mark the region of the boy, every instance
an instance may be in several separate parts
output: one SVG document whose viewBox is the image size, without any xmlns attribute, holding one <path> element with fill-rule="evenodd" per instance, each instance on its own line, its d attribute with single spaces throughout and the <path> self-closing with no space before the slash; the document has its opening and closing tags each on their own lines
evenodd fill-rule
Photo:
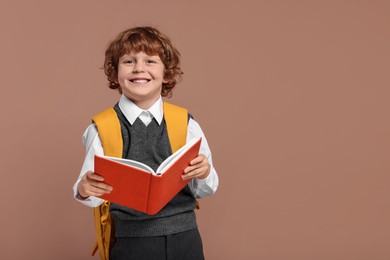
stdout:
<svg viewBox="0 0 390 260">
<path fill-rule="evenodd" d="M 111 89 L 118 89 L 121 94 L 121 98 L 114 108 L 120 123 L 123 145 L 122 157 L 143 162 L 155 170 L 161 162 L 167 158 L 172 152 L 166 126 L 162 97 L 170 97 L 179 77 L 182 73 L 179 66 L 180 54 L 172 45 L 167 37 L 156 29 L 151 27 L 136 27 L 120 33 L 115 40 L 111 42 L 105 53 L 104 69 Z M 190 183 L 159 212 L 155 215 L 149 215 L 111 202 L 109 211 L 115 227 L 115 240 L 111 245 L 109 256 L 111 260 L 122 259 L 204 259 L 201 239 L 197 227 L 194 210 L 196 206 L 196 198 L 201 198 L 215 193 L 218 186 L 218 175 L 213 167 L 210 149 L 199 125 L 188 115 L 187 141 L 195 137 L 202 137 L 202 141 L 199 156 L 195 158 L 185 170 L 182 179 L 191 179 Z M 96 197 L 110 192 L 113 188 L 104 183 L 104 179 L 93 172 L 94 166 L 93 158 L 95 154 L 103 156 L 104 152 L 100 134 L 95 124 L 91 124 L 84 133 L 83 140 L 86 150 L 86 157 L 79 177 L 74 186 L 74 195 L 77 200 L 90 207 L 96 207 L 103 203 L 102 199 Z"/>
</svg>

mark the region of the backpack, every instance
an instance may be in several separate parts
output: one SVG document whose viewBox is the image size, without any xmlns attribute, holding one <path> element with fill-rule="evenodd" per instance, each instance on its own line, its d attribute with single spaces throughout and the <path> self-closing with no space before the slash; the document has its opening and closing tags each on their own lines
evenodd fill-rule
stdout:
<svg viewBox="0 0 390 260">
<path fill-rule="evenodd" d="M 112 107 L 106 110 L 93 117 L 92 121 L 96 124 L 102 144 L 105 156 L 109 156 L 122 158 L 123 143 L 121 131 L 121 126 L 115 110 Z M 165 102 L 163 103 L 164 113 L 164 117 L 171 147 L 173 153 L 186 144 L 188 121 L 188 111 L 185 109 L 175 105 Z M 93 256 L 99 250 L 100 260 L 109 260 L 109 255 L 110 243 L 114 234 L 114 229 L 110 214 L 109 215 L 110 202 L 105 201 L 98 207 L 94 208 L 94 216 L 97 239 L 91 255 Z M 199 204 L 196 200 L 196 208 L 199 209 Z"/>
</svg>

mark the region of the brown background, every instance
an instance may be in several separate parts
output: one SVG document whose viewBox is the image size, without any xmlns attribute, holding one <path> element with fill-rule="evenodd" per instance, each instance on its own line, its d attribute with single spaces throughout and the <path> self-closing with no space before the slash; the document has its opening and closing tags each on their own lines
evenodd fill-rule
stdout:
<svg viewBox="0 0 390 260">
<path fill-rule="evenodd" d="M 171 102 L 186 106 L 201 124 L 213 151 L 215 164 L 220 176 L 220 189 L 215 196 L 202 200 L 202 209 L 197 212 L 207 259 L 327 260 L 390 259 L 390 160 L 389 84 L 390 80 L 390 1 L 91 1 L 47 1 L 2 1 L 0 5 L 1 50 L 1 216 L 0 259 L 92 259 L 88 255 L 94 240 L 92 211 L 72 199 L 72 186 L 79 173 L 84 154 L 81 136 L 94 114 L 114 104 L 119 95 L 107 88 L 101 66 L 106 45 L 119 31 L 135 25 L 155 25 L 168 35 L 181 52 L 184 80 L 177 88 Z"/>
</svg>

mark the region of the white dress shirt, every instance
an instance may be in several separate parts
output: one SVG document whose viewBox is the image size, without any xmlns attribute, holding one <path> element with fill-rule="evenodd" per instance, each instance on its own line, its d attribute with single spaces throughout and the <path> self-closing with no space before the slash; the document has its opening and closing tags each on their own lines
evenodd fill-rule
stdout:
<svg viewBox="0 0 390 260">
<path fill-rule="evenodd" d="M 187 142 L 193 138 L 202 137 L 202 140 L 199 153 L 206 156 L 210 165 L 210 174 L 204 179 L 193 178 L 188 185 L 195 198 L 201 198 L 215 193 L 218 187 L 219 181 L 217 173 L 213 166 L 211 152 L 206 139 L 198 123 L 194 120 L 191 117 L 188 123 Z M 77 188 L 80 181 L 87 171 L 94 171 L 94 155 L 104 155 L 104 153 L 100 138 L 95 124 L 91 123 L 83 134 L 83 143 L 86 149 L 86 154 L 84 162 L 81 169 L 79 177 L 73 187 L 74 195 L 75 199 L 81 203 L 91 207 L 97 207 L 105 200 L 91 196 L 83 200 L 78 195 Z M 119 107 L 131 125 L 139 117 L 146 126 L 155 118 L 159 125 L 162 123 L 163 117 L 163 102 L 161 96 L 148 110 L 144 110 L 138 107 L 124 95 L 122 95 L 119 102 Z"/>
</svg>

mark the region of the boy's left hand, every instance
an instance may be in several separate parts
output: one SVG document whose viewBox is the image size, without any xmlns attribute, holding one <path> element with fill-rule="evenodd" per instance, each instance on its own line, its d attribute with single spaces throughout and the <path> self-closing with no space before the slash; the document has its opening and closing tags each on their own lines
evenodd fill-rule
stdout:
<svg viewBox="0 0 390 260">
<path fill-rule="evenodd" d="M 206 156 L 202 154 L 199 154 L 196 158 L 191 161 L 189 166 L 184 170 L 184 174 L 182 175 L 182 179 L 185 180 L 195 178 L 203 179 L 205 178 L 209 175 L 210 171 L 210 165 Z"/>
</svg>

